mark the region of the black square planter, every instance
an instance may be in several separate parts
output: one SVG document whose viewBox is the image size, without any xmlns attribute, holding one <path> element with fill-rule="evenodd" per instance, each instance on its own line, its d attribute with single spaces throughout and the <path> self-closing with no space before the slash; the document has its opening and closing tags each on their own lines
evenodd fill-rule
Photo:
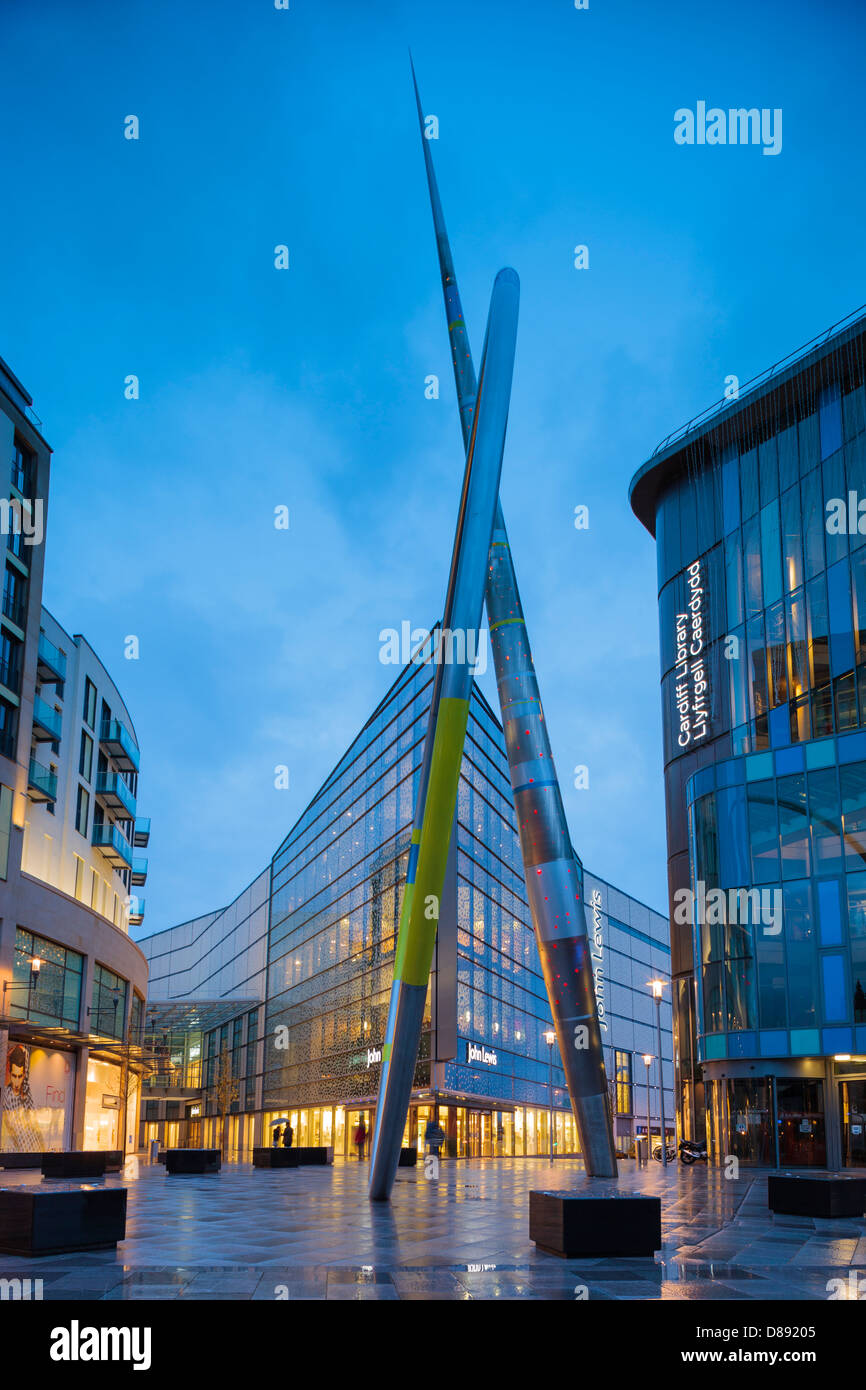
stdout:
<svg viewBox="0 0 866 1390">
<path fill-rule="evenodd" d="M 61 1179 L 104 1176 L 107 1169 L 107 1161 L 110 1155 L 105 1151 L 69 1151 L 67 1152 L 45 1152 L 41 1158 L 41 1169 L 43 1177 Z"/>
<path fill-rule="evenodd" d="M 782 1214 L 829 1218 L 834 1217 L 862 1217 L 866 1206 L 866 1173 L 862 1176 L 835 1174 L 785 1173 L 768 1176 L 768 1206 L 771 1211 Z"/>
<path fill-rule="evenodd" d="M 633 1194 L 599 1196 L 577 1192 L 558 1192 L 530 1191 L 530 1237 L 540 1250 L 566 1258 L 589 1258 L 607 1256 L 631 1257 L 652 1256 L 661 1246 L 661 1203 L 659 1198 Z"/>
<path fill-rule="evenodd" d="M 398 1167 L 409 1167 L 416 1166 L 418 1154 L 417 1147 L 405 1147 L 400 1149 L 400 1154 L 398 1162 Z"/>
<path fill-rule="evenodd" d="M 297 1168 L 300 1162 L 298 1150 L 293 1148 L 273 1147 L 261 1147 L 253 1149 L 253 1165 L 257 1168 Z"/>
<path fill-rule="evenodd" d="M 0 1253 L 35 1257 L 73 1251 L 114 1247 L 125 1235 L 127 1191 L 122 1188 L 92 1188 L 80 1187 L 49 1191 L 28 1187 L 0 1189 Z"/>
<path fill-rule="evenodd" d="M 333 1148 L 329 1146 L 315 1146 L 313 1147 L 298 1147 L 294 1151 L 298 1156 L 298 1160 L 301 1165 L 333 1165 Z"/>
<path fill-rule="evenodd" d="M 167 1174 L 177 1174 L 186 1175 L 218 1172 L 221 1167 L 221 1155 L 219 1149 L 200 1149 L 165 1149 L 165 1165 Z"/>
</svg>

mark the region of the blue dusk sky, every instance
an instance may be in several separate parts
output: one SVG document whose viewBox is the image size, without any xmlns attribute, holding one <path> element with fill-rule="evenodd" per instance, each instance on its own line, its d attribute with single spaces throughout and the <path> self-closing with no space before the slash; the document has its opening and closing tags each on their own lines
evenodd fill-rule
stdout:
<svg viewBox="0 0 866 1390">
<path fill-rule="evenodd" d="M 2 0 L 0 28 L 6 58 L 0 100 L 4 197 L 0 351 L 30 391 L 53 452 L 44 602 L 69 631 L 85 633 L 125 696 L 142 749 L 139 810 L 153 819 L 144 935 L 229 902 L 264 865 L 397 674 L 379 660 L 381 629 L 431 625 L 441 611 L 464 461 L 407 55 L 412 46 L 425 109 L 440 119 L 433 153 L 477 363 L 493 276 L 507 263 L 522 277 L 521 322 L 501 491 L 574 844 L 588 868 L 658 909 L 667 909 L 654 544 L 627 507 L 628 481 L 662 437 L 721 396 L 728 374 L 747 380 L 863 302 L 865 11 L 855 0 L 735 0 L 723 6 L 595 0 L 579 12 L 570 0 L 358 4 L 353 0 L 175 0 Z M 675 143 L 675 110 L 696 105 L 782 109 L 781 149 Z M 289 766 L 290 789 L 274 789 L 275 765 Z M 589 246 L 589 269 L 574 269 L 575 245 Z M 139 637 L 140 659 L 124 659 L 124 638 Z M 140 378 L 140 400 L 123 398 L 128 375 Z M 290 530 L 273 527 L 278 505 L 290 507 Z M 289 270 L 274 268 L 276 245 L 289 246 Z M 589 767 L 589 789 L 573 788 L 576 765 Z M 139 117 L 140 139 L 124 139 L 126 116 Z M 440 376 L 440 399 L 424 398 L 428 375 Z M 574 529 L 579 504 L 589 506 L 589 530 Z"/>
</svg>

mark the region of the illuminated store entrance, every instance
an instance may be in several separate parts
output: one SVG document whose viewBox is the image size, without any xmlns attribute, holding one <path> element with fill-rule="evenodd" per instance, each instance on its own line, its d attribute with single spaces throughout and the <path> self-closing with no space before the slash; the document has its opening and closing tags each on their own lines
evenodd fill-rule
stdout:
<svg viewBox="0 0 866 1390">
<path fill-rule="evenodd" d="M 707 1123 L 709 1151 L 714 1162 L 723 1164 L 730 1155 L 742 1164 L 769 1167 L 825 1167 L 827 1159 L 823 1082 L 816 1078 L 767 1076 L 719 1079 L 707 1083 Z"/>
<path fill-rule="evenodd" d="M 548 1110 L 521 1105 L 507 1110 L 468 1104 L 440 1103 L 415 1102 L 411 1104 L 403 1136 L 403 1146 L 416 1148 L 420 1157 L 428 1150 L 427 1127 L 431 1122 L 439 1124 L 445 1136 L 440 1151 L 441 1158 L 503 1158 L 545 1156 L 549 1151 L 550 1135 Z M 332 1146 L 335 1159 L 358 1160 L 356 1133 L 362 1120 L 366 1131 L 364 1158 L 368 1160 L 376 1106 L 368 1104 L 356 1106 L 323 1106 L 266 1111 L 263 1117 L 263 1143 L 271 1144 L 274 1122 L 288 1115 L 293 1131 L 293 1145 L 298 1146 Z M 561 1156 L 579 1154 L 575 1125 L 571 1113 L 558 1110 L 554 1112 L 554 1154 Z"/>
<path fill-rule="evenodd" d="M 855 1080 L 846 1080 L 839 1083 L 840 1110 L 842 1125 L 842 1144 L 843 1164 L 847 1167 L 866 1167 L 866 1079 L 859 1078 Z"/>
</svg>

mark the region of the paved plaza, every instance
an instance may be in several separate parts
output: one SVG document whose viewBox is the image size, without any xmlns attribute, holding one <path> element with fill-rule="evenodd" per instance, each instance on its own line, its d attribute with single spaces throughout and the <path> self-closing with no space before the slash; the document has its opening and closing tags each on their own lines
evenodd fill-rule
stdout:
<svg viewBox="0 0 866 1390">
<path fill-rule="evenodd" d="M 167 1176 L 164 1167 L 130 1159 L 123 1174 L 106 1177 L 104 1185 L 128 1188 L 127 1238 L 115 1250 L 28 1260 L 0 1255 L 0 1277 L 42 1278 L 44 1299 L 288 1299 L 485 1300 L 517 1299 L 668 1300 L 826 1300 L 831 1278 L 866 1287 L 866 1220 L 806 1220 L 767 1212 L 767 1171 L 743 1170 L 738 1180 L 727 1180 L 717 1169 L 622 1165 L 619 1187 L 654 1194 L 662 1198 L 663 1249 L 653 1258 L 565 1260 L 537 1251 L 527 1234 L 530 1189 L 609 1188 L 609 1184 L 587 1180 L 579 1160 L 499 1160 L 443 1162 L 438 1180 L 426 1180 L 422 1168 L 399 1170 L 391 1204 L 370 1204 L 365 1193 L 369 1165 L 345 1161 L 332 1166 L 258 1171 L 248 1164 L 227 1163 L 217 1175 Z M 3 1186 L 43 1183 L 39 1173 L 3 1173 Z"/>
</svg>

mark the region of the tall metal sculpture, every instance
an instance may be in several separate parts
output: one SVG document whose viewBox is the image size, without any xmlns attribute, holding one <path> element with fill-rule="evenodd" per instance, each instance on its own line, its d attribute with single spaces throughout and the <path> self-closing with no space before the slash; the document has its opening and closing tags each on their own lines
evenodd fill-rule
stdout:
<svg viewBox="0 0 866 1390">
<path fill-rule="evenodd" d="M 497 502 L 486 591 L 488 622 L 531 915 L 567 1086 L 587 1172 L 593 1176 L 616 1177 L 617 1171 L 612 1121 L 584 907 L 582 866 L 571 843 L 546 725 L 501 505 Z M 469 440 L 475 406 L 476 380 L 462 308 L 413 64 L 412 73 L 432 212 L 464 444 Z"/>
<path fill-rule="evenodd" d="M 437 636 L 436 677 L 418 789 L 406 884 L 403 897 L 373 1139 L 369 1195 L 372 1200 L 387 1200 L 396 1174 L 420 1039 L 459 782 L 473 677 L 471 634 L 477 635 L 482 616 L 488 556 L 499 489 L 515 351 L 520 282 L 514 271 L 506 268 L 497 275 L 492 292 L 477 399 L 467 443 L 465 472 L 442 628 Z"/>
</svg>

